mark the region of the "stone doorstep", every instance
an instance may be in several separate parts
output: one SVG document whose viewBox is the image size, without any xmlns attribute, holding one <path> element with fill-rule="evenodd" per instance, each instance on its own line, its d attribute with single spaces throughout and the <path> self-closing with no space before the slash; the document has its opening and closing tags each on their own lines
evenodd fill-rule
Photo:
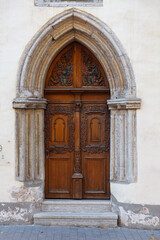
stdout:
<svg viewBox="0 0 160 240">
<path fill-rule="evenodd" d="M 34 214 L 34 223 L 35 225 L 54 226 L 68 226 L 87 227 L 117 227 L 117 221 L 118 217 L 117 214 L 109 212 L 107 213 L 59 213 L 47 212 L 44 212 L 40 213 Z"/>
<path fill-rule="evenodd" d="M 111 212 L 112 210 L 112 204 L 110 200 L 44 200 L 42 204 L 42 211 L 45 212 L 56 212 L 81 213 L 100 213 Z"/>
<path fill-rule="evenodd" d="M 42 204 L 42 212 L 34 214 L 33 219 L 34 217 L 34 224 L 36 225 L 51 226 L 67 226 L 88 227 L 117 227 L 117 222 L 118 216 L 116 213 L 112 213 L 112 202 L 109 200 L 71 200 L 63 199 L 65 200 L 56 199 L 52 199 L 50 200 L 44 200 Z"/>
</svg>

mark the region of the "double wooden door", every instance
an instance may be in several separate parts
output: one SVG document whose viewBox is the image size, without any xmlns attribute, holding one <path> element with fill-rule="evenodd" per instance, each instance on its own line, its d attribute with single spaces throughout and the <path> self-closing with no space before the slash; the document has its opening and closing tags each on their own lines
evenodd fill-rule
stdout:
<svg viewBox="0 0 160 240">
<path fill-rule="evenodd" d="M 110 125 L 110 119 L 109 112 L 105 101 L 109 98 L 109 94 L 106 77 L 102 68 L 91 52 L 83 46 L 78 43 L 72 43 L 61 52 L 52 63 L 47 76 L 45 90 L 45 97 L 49 100 L 45 114 L 45 179 L 45 192 L 46 198 L 69 198 L 80 199 L 84 198 L 89 199 L 109 199 L 110 195 L 109 182 L 109 147 L 110 143 L 109 139 Z"/>
</svg>

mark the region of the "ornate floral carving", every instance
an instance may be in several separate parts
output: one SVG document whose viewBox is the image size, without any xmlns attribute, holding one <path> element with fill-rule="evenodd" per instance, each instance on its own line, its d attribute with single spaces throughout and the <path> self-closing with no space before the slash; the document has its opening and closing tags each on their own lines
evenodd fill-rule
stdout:
<svg viewBox="0 0 160 240">
<path fill-rule="evenodd" d="M 56 64 L 55 65 L 52 71 L 52 73 L 49 80 L 48 86 L 72 86 L 73 82 L 73 48 L 70 49 L 70 50 L 63 54 Z"/>
<path fill-rule="evenodd" d="M 109 112 L 107 108 L 107 106 L 93 105 L 91 106 L 83 106 L 82 109 L 81 114 L 82 112 L 81 127 L 81 147 L 82 151 L 90 153 L 95 153 L 108 152 L 110 147 L 110 125 Z M 104 118 L 105 124 L 105 131 L 104 142 L 101 144 L 93 144 L 91 145 L 87 144 L 87 131 L 88 133 L 87 125 L 88 115 L 92 114 L 95 113 L 103 114 L 105 119 Z"/>
<path fill-rule="evenodd" d="M 81 110 L 81 108 L 82 104 L 80 103 L 75 103 L 75 110 L 76 112 L 80 112 Z"/>
<path fill-rule="evenodd" d="M 46 150 L 48 153 L 51 152 L 61 153 L 72 152 L 74 149 L 74 125 L 73 120 L 74 106 L 66 106 L 58 105 L 54 106 L 53 104 L 47 106 L 45 117 L 45 136 Z M 57 114 L 63 114 L 68 116 L 67 122 L 68 128 L 68 144 L 66 145 L 60 145 L 62 144 L 56 145 L 50 145 L 50 125 L 51 115 L 55 115 Z"/>
<path fill-rule="evenodd" d="M 75 150 L 75 153 L 74 158 L 75 156 L 74 163 L 74 173 L 81 173 L 81 151 L 79 150 Z"/>
<path fill-rule="evenodd" d="M 86 51 L 82 50 L 83 63 L 82 72 L 83 85 L 86 86 L 105 86 L 105 81 L 103 76 L 98 66 L 95 62 L 91 55 L 89 55 Z"/>
</svg>

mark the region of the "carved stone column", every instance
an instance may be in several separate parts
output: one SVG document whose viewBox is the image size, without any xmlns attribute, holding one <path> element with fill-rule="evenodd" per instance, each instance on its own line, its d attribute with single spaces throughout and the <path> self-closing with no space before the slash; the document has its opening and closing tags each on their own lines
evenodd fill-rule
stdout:
<svg viewBox="0 0 160 240">
<path fill-rule="evenodd" d="M 16 179 L 20 181 L 29 182 L 41 182 L 44 178 L 44 110 L 46 106 L 46 99 L 40 99 L 32 98 L 28 99 L 16 98 L 13 102 L 13 106 L 16 110 Z"/>
<path fill-rule="evenodd" d="M 110 178 L 112 182 L 122 182 L 129 183 L 137 181 L 137 149 L 136 126 L 136 109 L 139 109 L 141 104 L 141 100 L 137 98 L 133 99 L 121 99 L 109 100 L 107 101 L 109 108 L 111 111 L 111 136 L 110 159 Z"/>
</svg>

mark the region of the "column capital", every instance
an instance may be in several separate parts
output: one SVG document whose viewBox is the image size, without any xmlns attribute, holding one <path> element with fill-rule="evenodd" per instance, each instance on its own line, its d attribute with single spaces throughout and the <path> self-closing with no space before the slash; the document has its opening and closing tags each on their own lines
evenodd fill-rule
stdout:
<svg viewBox="0 0 160 240">
<path fill-rule="evenodd" d="M 15 98 L 13 101 L 13 108 L 18 109 L 44 109 L 46 108 L 47 100 L 43 98 Z"/>
<path fill-rule="evenodd" d="M 122 98 L 120 99 L 113 99 L 107 100 L 107 105 L 108 103 L 109 110 L 119 110 L 140 109 L 141 107 L 141 100 L 142 99 L 138 98 L 125 99 Z"/>
</svg>

